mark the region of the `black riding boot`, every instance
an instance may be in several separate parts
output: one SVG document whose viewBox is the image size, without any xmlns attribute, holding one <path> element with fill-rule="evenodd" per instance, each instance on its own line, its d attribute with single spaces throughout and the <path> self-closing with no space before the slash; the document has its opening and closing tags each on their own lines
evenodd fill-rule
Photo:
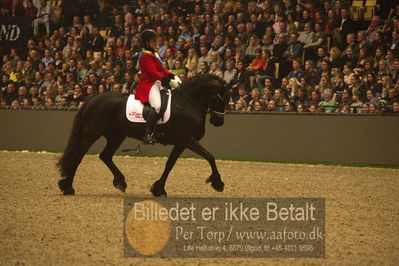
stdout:
<svg viewBox="0 0 399 266">
<path fill-rule="evenodd" d="M 152 144 L 154 143 L 154 139 L 153 138 L 156 125 L 159 118 L 159 115 L 154 108 L 151 108 L 147 116 L 146 121 L 146 127 L 145 134 L 143 140 L 144 144 Z"/>
<path fill-rule="evenodd" d="M 166 110 L 168 101 L 168 97 L 167 90 L 163 89 L 160 91 L 161 99 L 161 104 L 160 111 L 158 114 L 154 108 L 151 108 L 145 119 L 147 120 L 145 135 L 143 140 L 145 145 L 146 144 L 154 144 L 154 136 L 155 130 L 157 123 L 158 120 L 162 118 Z"/>
</svg>

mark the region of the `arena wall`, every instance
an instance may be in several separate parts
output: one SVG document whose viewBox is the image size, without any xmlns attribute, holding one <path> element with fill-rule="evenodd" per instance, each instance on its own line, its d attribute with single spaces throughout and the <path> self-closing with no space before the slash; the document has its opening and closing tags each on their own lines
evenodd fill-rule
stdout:
<svg viewBox="0 0 399 266">
<path fill-rule="evenodd" d="M 280 114 L 265 113 L 259 114 L 231 113 L 226 115 L 225 126 L 216 129 L 207 121 L 207 133 L 201 142 L 216 158 L 254 160 L 270 160 L 304 162 L 359 163 L 362 164 L 399 165 L 399 116 L 379 115 L 351 115 L 278 113 Z M 15 150 L 35 150 L 62 151 L 65 147 L 76 111 L 45 111 L 23 110 L 0 110 L 1 131 L 0 138 L 0 149 Z M 172 147 L 160 145 L 148 146 L 140 145 L 139 155 L 167 155 Z M 131 139 L 126 139 L 117 153 L 122 154 L 121 150 L 137 147 L 141 142 Z M 89 152 L 100 153 L 106 142 L 103 138 L 94 144 Z M 194 156 L 192 152 L 185 152 L 184 156 Z M 135 154 L 133 151 L 125 154 Z"/>
</svg>

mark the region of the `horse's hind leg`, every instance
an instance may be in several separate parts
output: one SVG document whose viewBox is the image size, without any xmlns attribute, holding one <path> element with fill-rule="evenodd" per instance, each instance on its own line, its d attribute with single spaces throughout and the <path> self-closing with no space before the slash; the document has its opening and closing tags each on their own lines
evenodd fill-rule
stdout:
<svg viewBox="0 0 399 266">
<path fill-rule="evenodd" d="M 78 145 L 74 148 L 65 153 L 62 160 L 62 162 L 58 164 L 62 167 L 62 175 L 64 178 L 59 180 L 58 184 L 64 195 L 74 195 L 75 193 L 73 186 L 73 181 L 76 171 L 84 156 L 91 146 L 99 137 L 99 135 L 92 135 L 84 134 Z"/>
<path fill-rule="evenodd" d="M 211 167 L 212 171 L 211 175 L 206 181 L 206 183 L 212 182 L 211 183 L 212 186 L 216 191 L 221 192 L 224 190 L 224 184 L 221 178 L 217 168 L 215 160 L 212 154 L 210 153 L 204 148 L 202 146 L 199 142 L 193 139 L 193 140 L 188 143 L 187 146 L 189 149 L 206 159 L 209 163 Z"/>
<path fill-rule="evenodd" d="M 124 192 L 127 187 L 124 176 L 114 163 L 112 159 L 113 156 L 115 152 L 120 146 L 124 140 L 126 136 L 107 134 L 109 135 L 105 135 L 106 140 L 107 138 L 107 143 L 104 149 L 100 154 L 100 158 L 107 166 L 110 170 L 114 176 L 113 185 L 118 189 Z"/>
</svg>

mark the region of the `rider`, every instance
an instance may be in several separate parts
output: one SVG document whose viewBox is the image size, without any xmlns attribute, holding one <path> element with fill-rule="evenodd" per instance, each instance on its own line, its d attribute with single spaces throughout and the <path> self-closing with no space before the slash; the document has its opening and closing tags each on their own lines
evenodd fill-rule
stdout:
<svg viewBox="0 0 399 266">
<path fill-rule="evenodd" d="M 165 97 L 160 96 L 166 93 L 166 88 L 169 88 L 169 81 L 174 78 L 174 74 L 171 73 L 163 67 L 163 63 L 156 49 L 157 44 L 156 40 L 157 36 L 153 30 L 144 30 L 141 34 L 141 40 L 143 49 L 139 57 L 139 62 L 141 73 L 141 79 L 136 90 L 135 98 L 139 100 L 143 103 L 150 103 L 151 108 L 146 117 L 147 124 L 146 125 L 145 135 L 143 140 L 145 144 L 153 143 L 153 136 L 157 121 L 161 118 L 159 113 L 166 103 Z"/>
</svg>

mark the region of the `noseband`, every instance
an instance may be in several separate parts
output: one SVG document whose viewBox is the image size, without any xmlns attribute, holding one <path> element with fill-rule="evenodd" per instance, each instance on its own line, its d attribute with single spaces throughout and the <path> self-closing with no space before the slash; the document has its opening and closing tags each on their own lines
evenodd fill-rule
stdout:
<svg viewBox="0 0 399 266">
<path fill-rule="evenodd" d="M 209 111 L 210 113 L 215 115 L 215 116 L 223 118 L 226 112 L 227 111 L 221 112 L 216 111 L 211 108 L 209 108 Z M 220 100 L 224 105 L 224 102 L 222 97 L 218 92 L 217 96 L 218 100 L 219 98 Z"/>
</svg>

